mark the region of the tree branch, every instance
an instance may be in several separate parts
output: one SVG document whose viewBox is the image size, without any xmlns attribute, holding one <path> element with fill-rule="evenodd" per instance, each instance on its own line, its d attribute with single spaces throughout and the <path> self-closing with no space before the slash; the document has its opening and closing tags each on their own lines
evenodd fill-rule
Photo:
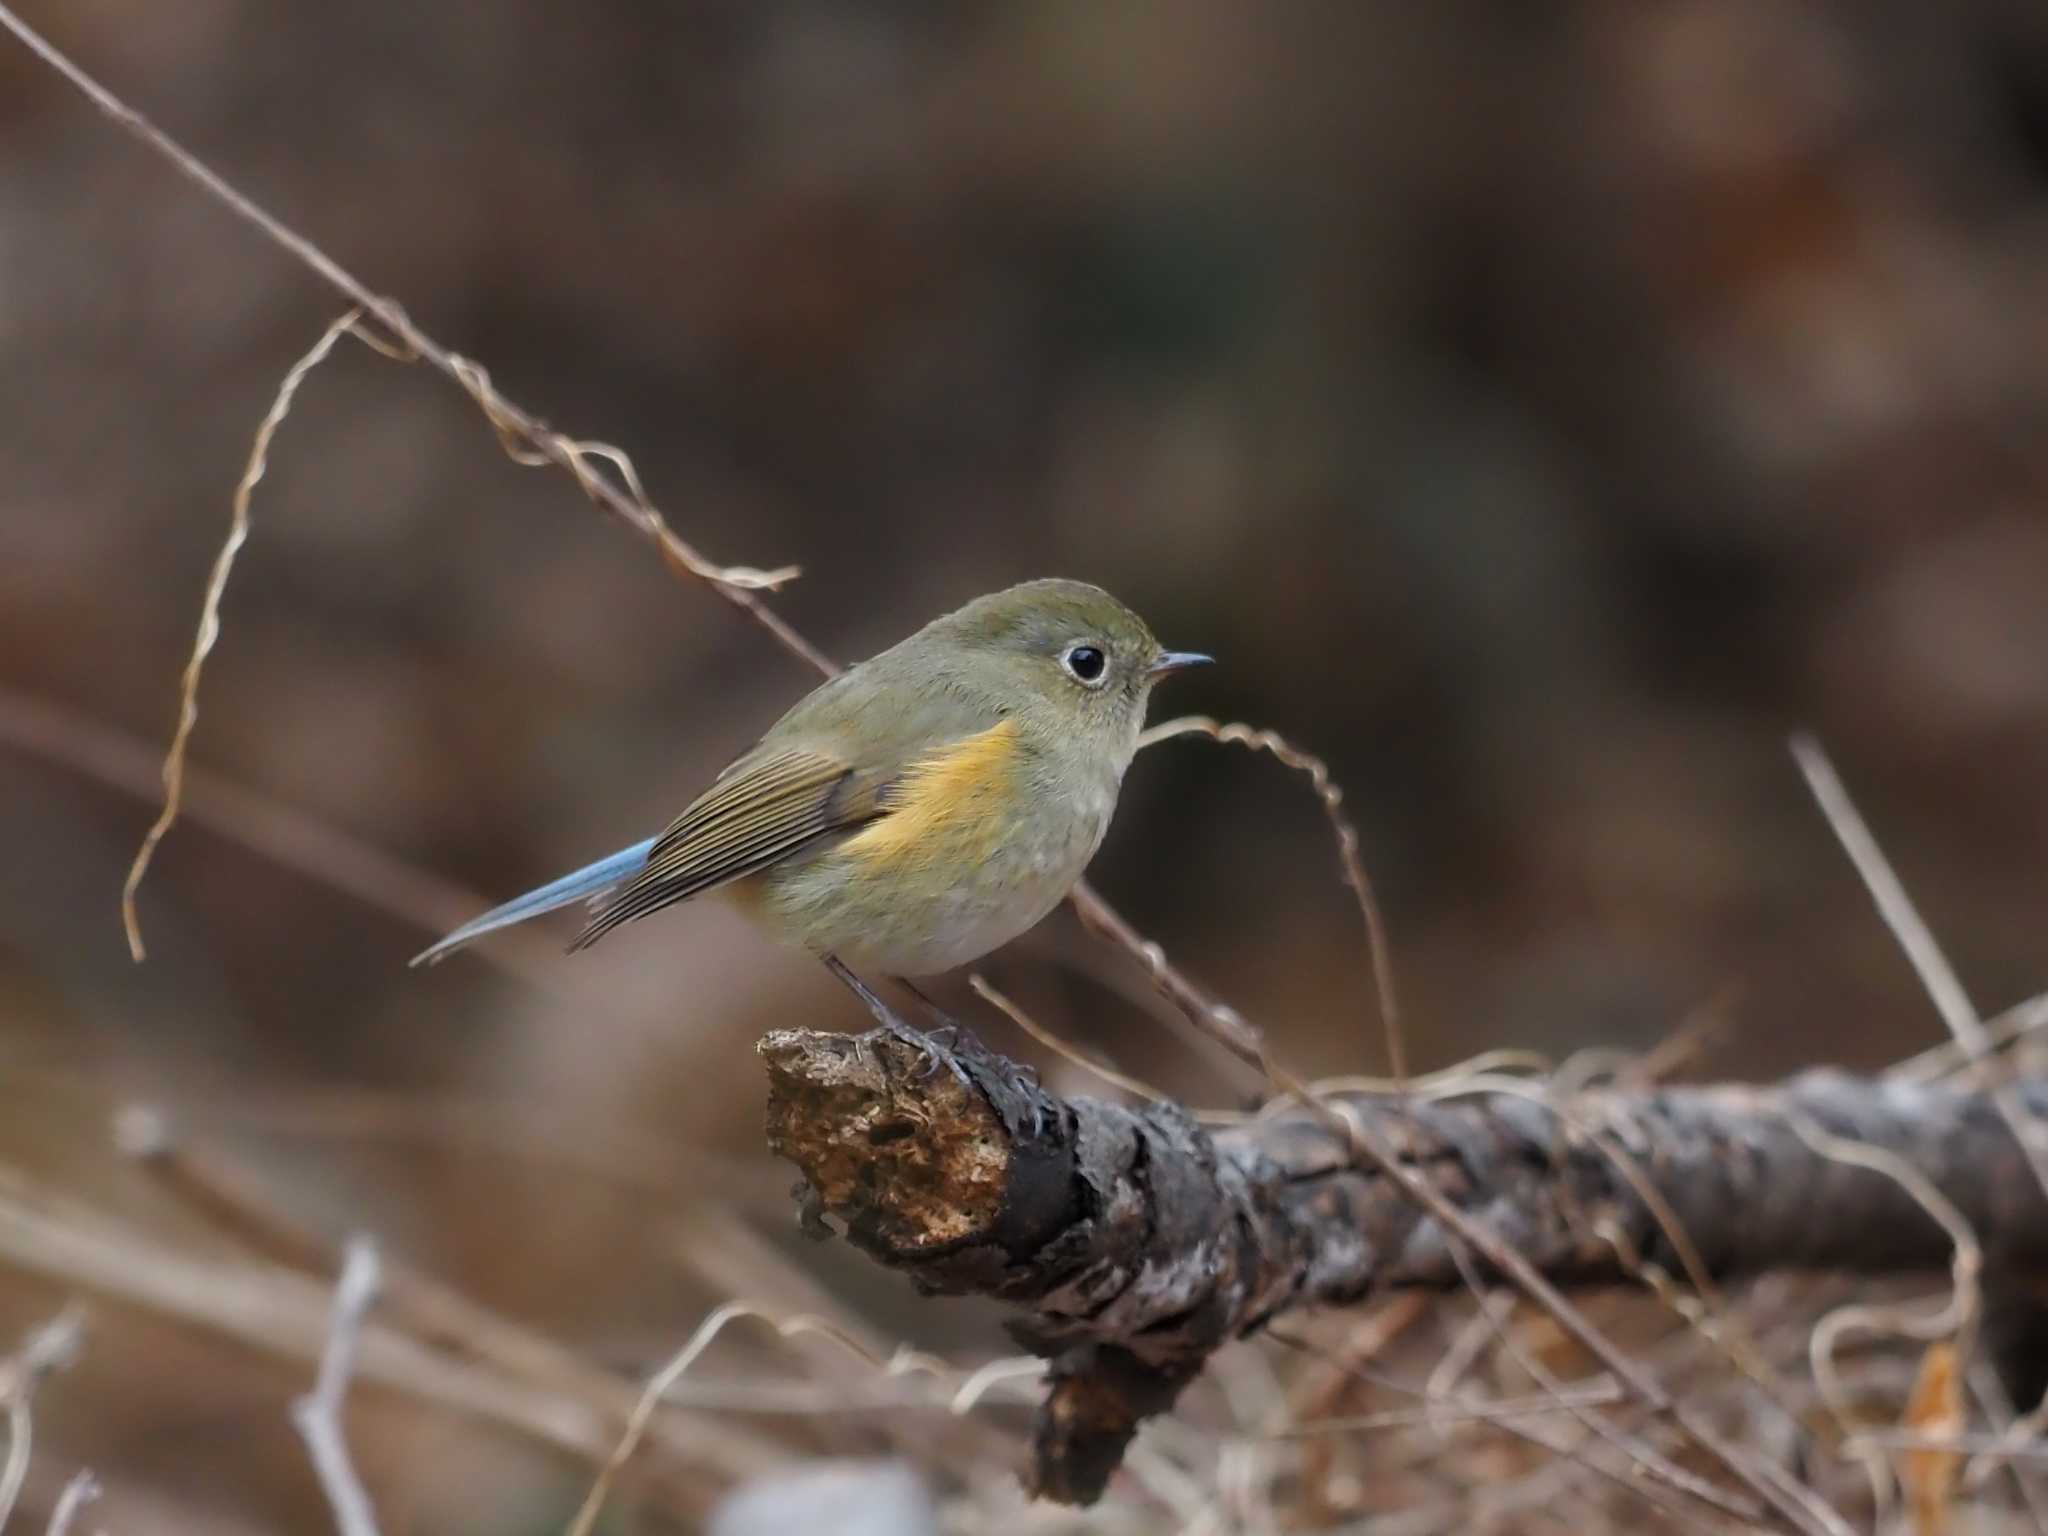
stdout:
<svg viewBox="0 0 2048 1536">
<path fill-rule="evenodd" d="M 1134 1107 L 1048 1094 L 1015 1065 L 966 1040 L 958 1054 L 966 1082 L 894 1039 L 780 1030 L 759 1044 L 770 1074 L 769 1145 L 802 1169 L 807 1220 L 836 1219 L 850 1240 L 931 1292 L 989 1294 L 1025 1308 L 1012 1332 L 1052 1363 L 1052 1389 L 1039 1417 L 1035 1482 L 1045 1495 L 1082 1503 L 1099 1495 L 1141 1419 L 1168 1407 L 1216 1347 L 1297 1306 L 1350 1304 L 1383 1287 L 1451 1288 L 1461 1283 L 1447 1232 L 1388 1176 L 1357 1165 L 1332 1118 L 1292 1110 L 1212 1133 L 1174 1104 Z M 1726 1086 L 1580 1095 L 1565 1118 L 1529 1096 L 1492 1092 L 1441 1102 L 1331 1096 L 1443 1197 L 1554 1282 L 1598 1285 L 1628 1278 L 1621 1251 L 1677 1269 L 1685 1259 L 1718 1277 L 1805 1268 L 1891 1273 L 1945 1265 L 1952 1245 L 1911 1194 L 1882 1173 L 1822 1157 L 1794 1129 L 1795 1118 L 1888 1150 L 1920 1170 L 1968 1219 L 1993 1266 L 2048 1264 L 2048 1204 L 1989 1096 L 1955 1089 L 1812 1072 L 1775 1087 Z M 2048 1108 L 2048 1081 L 2016 1088 L 2034 1113 Z"/>
</svg>

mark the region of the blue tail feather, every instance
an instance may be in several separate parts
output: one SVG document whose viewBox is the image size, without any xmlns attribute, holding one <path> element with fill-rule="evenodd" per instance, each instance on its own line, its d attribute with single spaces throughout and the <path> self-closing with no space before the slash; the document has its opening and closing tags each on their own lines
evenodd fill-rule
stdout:
<svg viewBox="0 0 2048 1536">
<path fill-rule="evenodd" d="M 652 837 L 511 900 L 466 923 L 412 959 L 411 965 L 431 964 L 487 934 L 602 893 L 623 882 L 643 866 L 655 841 Z"/>
</svg>

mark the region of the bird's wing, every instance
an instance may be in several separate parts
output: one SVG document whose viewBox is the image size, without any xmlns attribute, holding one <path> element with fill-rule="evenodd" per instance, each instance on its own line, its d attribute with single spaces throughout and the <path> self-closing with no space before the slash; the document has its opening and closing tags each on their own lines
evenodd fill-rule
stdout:
<svg viewBox="0 0 2048 1536">
<path fill-rule="evenodd" d="M 603 904 L 571 948 L 583 949 L 620 924 L 759 871 L 822 836 L 862 825 L 883 813 L 882 792 L 899 770 L 855 770 L 833 753 L 813 748 L 757 749 L 733 764 L 655 840 L 644 865 Z"/>
</svg>

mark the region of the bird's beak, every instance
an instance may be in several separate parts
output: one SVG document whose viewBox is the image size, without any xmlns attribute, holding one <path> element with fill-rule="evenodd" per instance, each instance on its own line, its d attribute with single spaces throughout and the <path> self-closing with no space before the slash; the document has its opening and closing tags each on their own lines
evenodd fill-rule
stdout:
<svg viewBox="0 0 2048 1536">
<path fill-rule="evenodd" d="M 1188 668 L 1213 663 L 1213 658 L 1203 653 L 1168 651 L 1161 654 L 1149 667 L 1147 674 L 1150 678 L 1157 679 Z"/>
</svg>

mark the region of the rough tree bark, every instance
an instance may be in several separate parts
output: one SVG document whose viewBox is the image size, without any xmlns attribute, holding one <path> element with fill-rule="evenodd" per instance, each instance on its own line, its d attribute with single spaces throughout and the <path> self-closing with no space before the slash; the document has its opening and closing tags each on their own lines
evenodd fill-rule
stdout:
<svg viewBox="0 0 2048 1536">
<path fill-rule="evenodd" d="M 1069 1503 L 1098 1497 L 1141 1420 L 1168 1407 L 1216 1347 L 1295 1307 L 1348 1304 L 1384 1287 L 1454 1287 L 1460 1276 L 1443 1229 L 1387 1178 L 1354 1165 L 1340 1131 L 1299 1110 L 1210 1133 L 1176 1105 L 1130 1106 L 1047 1094 L 1027 1071 L 964 1040 L 956 1075 L 894 1038 L 778 1030 L 759 1043 L 770 1074 L 769 1145 L 800 1168 L 806 1222 L 835 1218 L 852 1241 L 929 1292 L 988 1294 L 1023 1306 L 1012 1332 L 1051 1363 L 1052 1388 L 1037 1420 L 1035 1487 Z M 1460 1208 L 1514 1245 L 1553 1280 L 1587 1285 L 1625 1278 L 1613 1244 L 1595 1232 L 1618 1230 L 1643 1258 L 1678 1268 L 1671 1240 L 1629 1173 L 1653 1186 L 1716 1277 L 1796 1267 L 1888 1273 L 1945 1265 L 1951 1252 L 1943 1230 L 1892 1177 L 1821 1156 L 1793 1128 L 1800 1115 L 1838 1136 L 1883 1147 L 1919 1168 L 1969 1219 L 1995 1268 L 2048 1266 L 2048 1203 L 1989 1098 L 1962 1090 L 1813 1072 L 1772 1087 L 1727 1086 L 1584 1094 L 1570 1105 L 1570 1122 L 1530 1098 L 1496 1093 L 1439 1104 L 1345 1095 L 1349 1109 Z M 2021 1085 L 2031 1112 L 2048 1116 L 2048 1081 Z"/>
</svg>

